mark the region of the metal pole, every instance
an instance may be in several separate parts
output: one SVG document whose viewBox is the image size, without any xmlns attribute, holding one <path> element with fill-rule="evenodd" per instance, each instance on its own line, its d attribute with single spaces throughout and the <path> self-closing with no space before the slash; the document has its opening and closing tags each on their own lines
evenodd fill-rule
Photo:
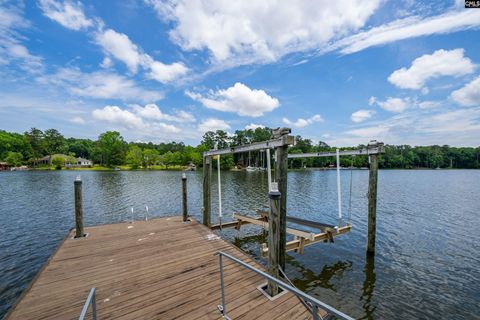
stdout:
<svg viewBox="0 0 480 320">
<path fill-rule="evenodd" d="M 312 315 L 314 320 L 320 320 L 320 318 L 318 314 L 318 306 L 314 305 L 312 307 Z"/>
<path fill-rule="evenodd" d="M 223 263 L 222 254 L 219 254 L 220 273 L 221 289 L 221 295 L 222 313 L 225 319 L 226 316 L 227 318 L 227 313 L 225 299 L 224 277 L 223 268 Z"/>
<path fill-rule="evenodd" d="M 75 207 L 75 217 L 76 233 L 75 238 L 79 238 L 84 236 L 83 217 L 82 195 L 82 182 L 80 176 L 77 176 L 76 180 L 74 181 L 74 185 Z"/>
<path fill-rule="evenodd" d="M 338 204 L 338 208 L 339 228 L 342 224 L 342 207 L 341 188 L 340 169 L 340 156 L 339 149 L 336 149 L 337 170 L 337 194 Z"/>
<path fill-rule="evenodd" d="M 187 198 L 187 178 L 185 173 L 182 173 L 182 204 L 183 212 L 182 210 L 183 216 L 183 222 L 186 222 L 188 218 Z"/>
<path fill-rule="evenodd" d="M 269 192 L 271 189 L 271 170 L 270 149 L 266 149 L 267 165 L 267 171 L 268 187 Z"/>
<path fill-rule="evenodd" d="M 273 277 L 267 273 L 266 273 L 231 255 L 221 251 L 216 254 L 222 255 L 247 269 L 252 271 L 256 273 L 269 280 L 276 282 L 279 286 L 286 290 L 291 292 L 318 307 L 340 318 L 341 319 L 352 320 L 354 319 L 321 301 L 282 281 Z"/>
<path fill-rule="evenodd" d="M 93 320 L 97 320 L 97 316 L 96 303 L 96 290 L 94 289 L 93 288 L 94 292 L 93 290 L 92 303 L 92 316 Z"/>
<path fill-rule="evenodd" d="M 219 196 L 218 202 L 219 200 L 218 206 L 218 208 L 219 222 L 221 226 L 222 214 L 222 203 L 221 184 L 220 163 L 220 155 L 218 155 L 217 158 L 217 167 L 218 185 L 218 198 Z"/>
<path fill-rule="evenodd" d="M 281 203 L 280 205 L 281 194 L 278 190 L 277 183 L 272 183 L 272 189 L 269 193 L 270 204 L 270 208 L 268 221 L 269 225 L 268 248 L 268 269 L 271 276 L 279 279 L 280 248 L 280 211 Z M 267 288 L 267 292 L 272 298 L 279 293 L 279 289 L 277 283 L 268 280 Z"/>
</svg>

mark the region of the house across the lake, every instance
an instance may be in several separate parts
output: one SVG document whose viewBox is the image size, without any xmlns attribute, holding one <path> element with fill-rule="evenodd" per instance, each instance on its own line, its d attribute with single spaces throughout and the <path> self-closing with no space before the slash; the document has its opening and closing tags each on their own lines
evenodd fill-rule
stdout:
<svg viewBox="0 0 480 320">
<path fill-rule="evenodd" d="M 89 167 L 93 165 L 93 161 L 83 158 L 79 157 L 77 158 L 76 159 L 76 166 L 83 167 Z"/>
<path fill-rule="evenodd" d="M 11 169 L 9 168 L 13 167 L 6 162 L 0 162 L 0 171 L 7 171 Z"/>
<path fill-rule="evenodd" d="M 89 167 L 93 166 L 93 161 L 83 158 L 79 157 L 77 158 L 65 155 L 66 154 L 57 154 L 50 156 L 46 156 L 40 159 L 39 159 L 37 163 L 41 165 L 49 165 L 50 163 L 50 158 L 62 157 L 65 161 L 65 167 Z"/>
</svg>

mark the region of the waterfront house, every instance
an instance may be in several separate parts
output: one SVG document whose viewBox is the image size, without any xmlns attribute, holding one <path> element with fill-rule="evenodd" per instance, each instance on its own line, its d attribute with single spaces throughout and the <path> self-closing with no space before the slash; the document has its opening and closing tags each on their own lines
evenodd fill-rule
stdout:
<svg viewBox="0 0 480 320">
<path fill-rule="evenodd" d="M 50 156 L 46 156 L 40 159 L 39 159 L 37 163 L 41 165 L 50 165 L 50 161 L 51 157 L 52 159 L 56 157 L 62 157 L 65 161 L 65 167 L 89 167 L 93 166 L 93 161 L 80 157 L 77 158 L 65 155 L 66 154 L 57 154 Z"/>
<path fill-rule="evenodd" d="M 83 158 L 79 157 L 77 158 L 76 159 L 76 166 L 83 167 L 91 167 L 93 165 L 93 161 Z"/>
<path fill-rule="evenodd" d="M 0 171 L 7 171 L 11 169 L 9 168 L 13 167 L 6 162 L 0 162 Z"/>
</svg>

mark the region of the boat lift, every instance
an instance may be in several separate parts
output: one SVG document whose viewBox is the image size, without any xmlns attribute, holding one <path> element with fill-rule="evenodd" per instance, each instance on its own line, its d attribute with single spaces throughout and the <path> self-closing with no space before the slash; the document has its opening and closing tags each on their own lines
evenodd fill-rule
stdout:
<svg viewBox="0 0 480 320">
<path fill-rule="evenodd" d="M 251 217 L 237 213 L 233 214 L 234 221 L 222 223 L 222 202 L 220 176 L 220 156 L 226 154 L 262 150 L 266 150 L 267 160 L 268 190 L 272 191 L 272 184 L 278 185 L 276 182 L 272 182 L 271 176 L 270 149 L 273 148 L 283 147 L 294 144 L 294 137 L 287 135 L 292 131 L 287 128 L 273 130 L 273 139 L 265 142 L 256 143 L 220 150 L 216 149 L 204 152 L 204 162 L 207 166 L 204 170 L 204 224 L 208 225 L 211 229 L 220 229 L 234 227 L 239 230 L 243 224 L 255 224 L 267 229 L 268 224 L 268 212 L 256 212 L 261 216 L 257 218 Z M 282 211 L 285 212 L 284 225 L 284 234 L 290 234 L 294 236 L 294 240 L 290 241 L 284 245 L 285 251 L 294 251 L 303 254 L 305 246 L 311 245 L 320 242 L 334 242 L 334 237 L 347 233 L 351 230 L 350 217 L 351 208 L 352 174 L 350 178 L 350 194 L 349 217 L 346 225 L 342 225 L 342 203 L 340 179 L 340 156 L 349 155 L 353 156 L 358 155 L 375 155 L 379 153 L 383 153 L 383 143 L 372 142 L 365 148 L 353 150 L 341 150 L 337 149 L 336 152 L 324 152 L 297 154 L 288 154 L 286 158 L 327 157 L 336 156 L 337 164 L 337 187 L 338 215 L 339 221 L 337 226 L 287 216 L 285 207 Z M 218 171 L 219 223 L 211 226 L 209 213 L 210 209 L 209 175 L 211 174 L 211 162 L 213 156 L 217 156 Z M 311 227 L 321 231 L 316 233 L 286 226 L 286 221 L 299 225 Z M 284 198 L 284 206 L 286 206 L 286 179 L 284 179 L 284 186 L 281 192 Z M 263 243 L 262 254 L 266 255 L 268 251 L 267 245 Z M 287 168 L 282 166 L 277 166 L 278 169 L 283 169 L 285 177 Z M 275 172 L 278 177 L 279 172 Z"/>
</svg>

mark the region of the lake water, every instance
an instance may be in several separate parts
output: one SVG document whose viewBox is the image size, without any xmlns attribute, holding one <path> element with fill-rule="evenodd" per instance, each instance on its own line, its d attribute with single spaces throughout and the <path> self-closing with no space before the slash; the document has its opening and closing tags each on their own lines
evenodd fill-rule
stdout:
<svg viewBox="0 0 480 320">
<path fill-rule="evenodd" d="M 369 319 L 398 319 L 406 317 L 420 319 L 480 319 L 480 232 L 477 228 L 480 223 L 480 170 L 409 170 L 380 171 L 377 214 L 377 253 L 374 259 L 367 259 L 365 254 L 367 219 L 367 201 L 368 171 L 358 170 L 353 172 L 353 183 L 351 221 L 353 228 L 349 234 L 336 238 L 335 244 L 321 243 L 306 248 L 303 255 L 288 253 L 286 273 L 299 288 L 327 303 L 356 318 Z M 181 172 L 94 172 L 53 171 L 49 172 L 0 172 L 0 319 L 4 315 L 49 257 L 73 225 L 73 181 L 79 173 L 83 180 L 85 224 L 92 225 L 117 222 L 131 218 L 130 207 L 135 207 L 135 219 L 144 219 L 145 205 L 150 207 L 150 216 L 178 215 L 181 211 Z M 307 171 L 288 172 L 288 209 L 289 215 L 322 222 L 337 224 L 336 175 L 334 171 Z M 266 173 L 222 172 L 224 220 L 234 211 L 249 214 L 268 206 Z M 260 260 L 259 249 L 265 234 L 256 226 L 244 226 L 241 231 L 223 230 L 222 235 Z M 202 172 L 188 172 L 188 201 L 190 214 L 200 220 Z M 344 216 L 348 215 L 350 171 L 342 171 Z M 213 214 L 217 212 L 216 183 L 212 187 Z"/>
</svg>

